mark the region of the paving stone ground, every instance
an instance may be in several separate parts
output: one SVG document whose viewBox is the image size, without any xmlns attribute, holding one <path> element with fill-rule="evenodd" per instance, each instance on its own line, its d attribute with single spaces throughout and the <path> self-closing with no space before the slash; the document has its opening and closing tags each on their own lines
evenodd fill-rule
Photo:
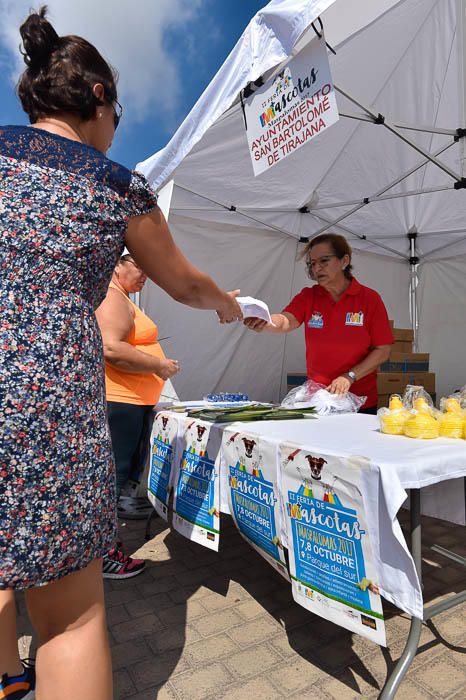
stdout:
<svg viewBox="0 0 466 700">
<path fill-rule="evenodd" d="M 158 518 L 152 522 L 153 539 L 144 543 L 144 522 L 121 522 L 121 532 L 126 552 L 145 558 L 148 566 L 142 575 L 126 581 L 106 581 L 106 598 L 114 668 L 115 700 L 271 700 L 277 698 L 298 698 L 302 700 L 350 700 L 358 698 L 377 698 L 387 675 L 403 650 L 410 617 L 384 602 L 388 647 L 384 649 L 310 613 L 293 602 L 289 585 L 242 540 L 228 516 L 222 516 L 222 539 L 219 553 L 211 552 L 173 532 Z M 423 627 L 420 650 L 397 696 L 401 700 L 466 700 L 466 603 L 440 615 Z M 430 602 L 465 588 L 466 569 L 441 558 L 428 548 L 435 541 L 466 557 L 465 529 L 442 521 L 424 518 L 424 567 L 425 599 Z M 19 623 L 22 651 L 28 653 L 31 640 L 29 623 L 22 613 Z"/>
</svg>

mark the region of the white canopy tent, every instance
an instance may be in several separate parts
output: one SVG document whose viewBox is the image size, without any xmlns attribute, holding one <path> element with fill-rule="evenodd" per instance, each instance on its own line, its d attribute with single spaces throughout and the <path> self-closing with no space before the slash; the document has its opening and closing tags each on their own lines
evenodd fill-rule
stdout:
<svg viewBox="0 0 466 700">
<path fill-rule="evenodd" d="M 345 234 L 355 251 L 355 272 L 359 280 L 379 291 L 398 327 L 416 326 L 418 350 L 430 353 L 440 395 L 466 382 L 463 348 L 466 344 L 464 301 L 466 297 L 466 238 L 465 149 L 466 53 L 465 44 L 466 0 L 272 0 L 250 23 L 229 57 L 167 146 L 138 166 L 157 190 L 174 179 L 169 224 L 176 241 L 192 261 L 211 274 L 224 287 L 264 299 L 277 312 L 308 282 L 299 253 L 306 239 L 326 229 Z M 153 285 L 147 285 L 141 297 L 145 309 L 158 322 L 167 354 L 180 360 L 184 370 L 173 382 L 181 398 L 196 398 L 211 390 L 241 390 L 260 400 L 276 400 L 285 393 L 287 371 L 305 371 L 304 342 L 300 332 L 285 336 L 259 336 L 240 326 L 218 326 L 215 316 L 178 306 Z M 339 122 L 269 170 L 254 178 L 250 159 L 239 93 L 260 78 L 270 78 L 316 36 L 311 24 L 320 14 L 328 41 L 338 53 L 329 57 L 340 114 Z"/>
</svg>

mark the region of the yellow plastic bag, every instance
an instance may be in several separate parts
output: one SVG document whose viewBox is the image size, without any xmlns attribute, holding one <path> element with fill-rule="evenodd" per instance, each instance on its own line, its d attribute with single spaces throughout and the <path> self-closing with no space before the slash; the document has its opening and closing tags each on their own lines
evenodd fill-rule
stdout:
<svg viewBox="0 0 466 700">
<path fill-rule="evenodd" d="M 424 398 L 420 397 L 414 401 L 414 410 L 406 421 L 404 427 L 404 434 L 408 437 L 420 439 L 433 439 L 439 437 L 439 433 L 440 425 L 428 403 Z"/>
<path fill-rule="evenodd" d="M 459 400 L 453 397 L 450 397 L 446 399 L 442 399 L 441 406 L 444 411 L 441 416 L 440 421 L 440 436 L 444 437 L 460 439 L 465 437 L 465 424 L 464 415 Z"/>
<path fill-rule="evenodd" d="M 401 397 L 400 395 L 395 394 L 390 397 L 388 409 L 383 408 L 378 411 L 378 415 L 381 431 L 383 434 L 399 435 L 403 435 L 405 423 L 410 414 L 404 409 Z"/>
</svg>

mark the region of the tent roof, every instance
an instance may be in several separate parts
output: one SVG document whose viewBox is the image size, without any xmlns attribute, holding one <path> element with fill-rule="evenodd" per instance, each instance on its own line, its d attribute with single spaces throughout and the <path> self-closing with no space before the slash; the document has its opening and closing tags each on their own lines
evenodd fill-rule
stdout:
<svg viewBox="0 0 466 700">
<path fill-rule="evenodd" d="M 313 236 L 327 226 L 348 236 L 353 247 L 407 259 L 409 255 L 408 231 L 418 231 L 418 252 L 423 260 L 451 257 L 466 252 L 465 191 L 454 188 L 455 182 L 462 182 L 464 163 L 464 138 L 454 140 L 456 129 L 465 126 L 464 105 L 464 0 L 370 0 L 273 0 L 251 20 L 241 39 L 166 148 L 137 166 L 157 189 L 173 176 L 175 181 L 171 211 L 193 220 L 270 230 L 297 238 Z M 320 14 L 323 18 L 327 41 L 337 49 L 337 55 L 329 58 L 341 116 L 339 122 L 266 172 L 254 178 L 241 109 L 238 92 L 260 76 L 267 76 L 315 36 L 310 24 Z M 438 151 L 443 169 L 424 156 Z M 385 115 L 385 125 L 374 124 L 370 113 Z M 411 146 L 398 136 L 409 138 Z"/>
</svg>

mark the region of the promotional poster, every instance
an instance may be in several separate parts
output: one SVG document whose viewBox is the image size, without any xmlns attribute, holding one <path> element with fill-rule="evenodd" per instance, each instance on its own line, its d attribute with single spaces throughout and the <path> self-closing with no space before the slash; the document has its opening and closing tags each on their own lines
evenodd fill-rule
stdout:
<svg viewBox="0 0 466 700">
<path fill-rule="evenodd" d="M 350 630 L 365 636 L 382 645 L 386 645 L 382 605 L 365 516 L 363 501 L 359 486 L 362 470 L 370 467 L 364 458 L 339 458 L 307 451 L 290 444 L 281 444 L 280 449 L 280 463 L 285 515 L 289 548 L 289 563 L 294 599 L 309 610 Z"/>
<path fill-rule="evenodd" d="M 181 453 L 175 476 L 173 528 L 185 536 L 209 548 L 218 552 L 220 528 L 220 489 L 219 485 L 220 435 L 216 429 L 212 430 L 212 423 L 191 418 L 185 418 L 181 443 Z"/>
<path fill-rule="evenodd" d="M 223 461 L 227 471 L 228 497 L 230 512 L 241 534 L 254 548 L 289 581 L 283 545 L 280 539 L 279 514 L 279 500 L 276 481 L 277 465 L 276 446 L 264 441 L 257 435 L 225 429 L 223 439 Z"/>
<path fill-rule="evenodd" d="M 168 505 L 171 487 L 171 478 L 177 442 L 178 428 L 178 421 L 176 417 L 168 412 L 159 412 L 155 418 L 153 425 L 150 442 L 150 468 L 148 482 L 148 497 L 157 512 L 164 520 L 168 520 Z"/>
</svg>

